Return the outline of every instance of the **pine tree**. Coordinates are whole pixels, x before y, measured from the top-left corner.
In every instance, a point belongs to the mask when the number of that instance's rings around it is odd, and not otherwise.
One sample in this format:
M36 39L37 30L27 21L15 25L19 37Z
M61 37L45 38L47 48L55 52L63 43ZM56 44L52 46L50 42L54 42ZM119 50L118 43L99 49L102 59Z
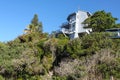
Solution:
M38 16L39 15L35 14L31 22L31 24L35 27L34 30L35 31L43 32L42 31L42 22L39 22Z
M41 32L42 34L42 22L39 22L38 16L39 15L35 14L32 20L31 19L31 23L27 26L28 30L27 28L28 32Z

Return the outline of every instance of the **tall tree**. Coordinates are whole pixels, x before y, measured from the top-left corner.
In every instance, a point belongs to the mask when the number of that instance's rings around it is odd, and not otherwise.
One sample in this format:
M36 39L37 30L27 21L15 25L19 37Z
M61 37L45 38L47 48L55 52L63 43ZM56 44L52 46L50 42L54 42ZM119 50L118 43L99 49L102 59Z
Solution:
M28 30L31 32L42 32L42 22L39 22L38 15L36 13L31 21L31 24L28 25Z
M35 14L31 22L31 24L35 27L35 31L39 31L42 32L42 22L39 22L38 16L39 15Z
M92 28L94 32L101 32L106 30L104 29L114 28L115 24L115 22L117 19L118 18L114 18L111 14L112 13L106 13L103 9L102 11L98 11L94 13L91 17L87 18L83 23L83 24L87 24L86 27L88 27Z
M38 15L36 14L35 14L31 22L31 24L34 24L32 25L37 26L39 23Z

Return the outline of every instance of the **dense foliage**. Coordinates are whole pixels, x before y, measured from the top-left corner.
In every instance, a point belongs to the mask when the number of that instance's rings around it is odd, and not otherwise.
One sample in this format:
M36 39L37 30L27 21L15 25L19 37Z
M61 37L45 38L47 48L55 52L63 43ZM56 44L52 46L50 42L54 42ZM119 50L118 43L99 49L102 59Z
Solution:
M109 38L110 33L100 32L95 32L88 35L84 35L83 37L71 40L63 35L61 33L56 39L52 34L52 38L46 33L44 33L35 26L39 26L37 16L34 16L34 17L30 25L32 24L33 26L29 28L30 32L17 37L15 40L4 43L0 42L0 80L108 80L112 78L119 80L120 78L120 39L113 39ZM41 27L42 29L42 24Z
M94 13L91 17L87 18L83 23L85 24L89 24L85 26L87 27L91 27L92 28L94 32L102 32L106 30L104 29L114 28L116 23L115 22L117 19L118 18L114 18L111 13L106 13L103 9L102 11L98 11Z
M48 38L46 34L44 33L32 33L30 34L26 34L19 37L14 40L7 43L0 43L0 71L1 79L6 80L46 80L44 79L50 80L51 78L54 80L76 80L80 79L82 80L87 79L91 80L93 79L97 79L101 80L102 79L108 79L112 76L117 79L119 79L120 71L120 66L119 68L120 62L120 40L118 39L112 39L108 38L109 34L105 33L93 33L89 35L83 36L82 38L78 39L70 40L67 38L62 37L58 38Z

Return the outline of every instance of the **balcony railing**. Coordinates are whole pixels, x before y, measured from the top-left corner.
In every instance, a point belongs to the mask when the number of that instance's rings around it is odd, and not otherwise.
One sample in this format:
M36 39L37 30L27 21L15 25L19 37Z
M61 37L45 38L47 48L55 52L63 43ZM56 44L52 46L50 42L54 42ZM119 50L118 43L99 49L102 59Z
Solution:
M111 38L120 38L120 28L117 28L113 29L108 29L105 31L110 33L109 34Z
M61 29L63 33L70 34L74 33L74 31L70 29L67 29L63 28Z

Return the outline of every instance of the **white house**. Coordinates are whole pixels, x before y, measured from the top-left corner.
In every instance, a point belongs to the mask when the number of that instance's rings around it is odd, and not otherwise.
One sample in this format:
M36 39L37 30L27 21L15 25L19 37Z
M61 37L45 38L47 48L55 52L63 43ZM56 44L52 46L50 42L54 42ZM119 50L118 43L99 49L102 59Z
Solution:
M62 24L61 29L61 31L65 36L69 36L72 40L74 38L78 38L81 34L85 33L90 34L91 31L92 33L92 29L90 28L84 28L85 25L87 25L87 24L83 24L83 21L88 18L91 14L88 12L82 11L78 11L76 12L75 12L71 14L67 17L67 20L68 22Z
M106 32L110 32L111 33L110 38L120 38L120 28L114 28L110 29L106 29Z

